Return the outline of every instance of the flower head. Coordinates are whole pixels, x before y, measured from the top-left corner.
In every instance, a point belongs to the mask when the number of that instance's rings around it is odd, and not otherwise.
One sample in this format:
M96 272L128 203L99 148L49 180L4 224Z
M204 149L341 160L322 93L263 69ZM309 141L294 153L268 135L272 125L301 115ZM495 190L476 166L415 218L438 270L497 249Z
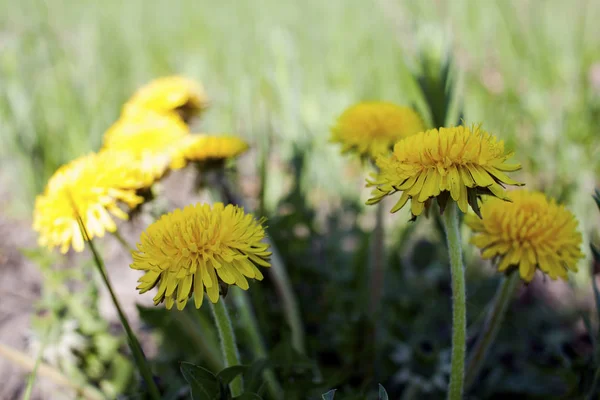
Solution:
M505 202L492 197L481 205L482 220L473 215L466 215L465 222L474 232L471 242L482 250L482 258L499 260L498 270L502 272L518 268L522 279L529 282L533 279L536 269L539 269L554 279L560 277L566 280L568 270L577 271L577 262L583 255L580 250L582 235L577 229L577 220L565 207L546 197L542 192L514 191L508 195L513 202Z
M123 115L134 115L141 111L145 111L149 110L161 113L166 113L177 112L185 121L189 120L192 116L198 114L208 106L208 100L203 88L200 84L190 79L179 76L169 76L157 79L140 88L136 92L124 106L123 111Z
M78 253L84 249L84 239L78 224L78 216L80 216L90 238L103 236L106 231L115 232L116 226L111 214L118 218L126 220L128 216L118 205L119 201L130 207L135 207L144 201L135 191L149 187L153 182L152 177L144 173L137 162L126 153L108 151L96 154L92 153L77 159L59 168L48 182L44 193L38 196L35 203L33 227L39 234L39 245L53 248L59 245L62 253L66 253L71 245Z
M365 102L354 105L343 112L332 128L332 141L342 143L342 152L353 150L362 157L368 157L374 160L380 154L387 154L398 140L425 130L422 120L412 108L399 106L392 103L382 102Z
M219 298L219 288L221 284L236 285L245 290L249 287L247 278L262 280L263 275L257 266L270 267L268 245L260 242L266 235L260 221L255 220L251 214L245 214L241 207L217 203L212 206L205 204L191 205L162 216L159 220L149 226L142 235L136 250L132 252L133 258L131 268L147 272L139 280L138 288L141 294L157 286L159 290L154 298L155 305L165 301L168 310L176 303L179 310L183 309L193 293L197 309L201 306L205 290L211 302L216 303Z
M125 116L120 119L108 129L104 136L103 149L109 149L123 151L130 153L140 162L143 170L157 178L163 175L168 168L177 169L185 167L185 160L181 151L180 140L189 134L189 129L181 119L174 115L165 115L147 111L130 116Z
M233 158L245 152L248 148L247 142L235 136L225 136L203 135L190 135L182 141L183 151L184 157L190 161L198 161L202 162L217 161Z
M367 185L375 187L367 204L376 204L386 196L402 190L402 196L390 212L397 212L410 199L413 218L421 214L425 207L429 205L432 199L437 198L443 211L449 198L457 202L460 210L467 213L469 204L479 216L478 198L481 195L489 195L508 200L503 184L522 185L507 176L504 172L520 170L520 164L508 164L504 162L513 154L505 154L503 141L498 141L495 137L476 126L472 127L459 126L448 128L432 129L406 138L395 144L392 156L381 156L376 160L380 171Z

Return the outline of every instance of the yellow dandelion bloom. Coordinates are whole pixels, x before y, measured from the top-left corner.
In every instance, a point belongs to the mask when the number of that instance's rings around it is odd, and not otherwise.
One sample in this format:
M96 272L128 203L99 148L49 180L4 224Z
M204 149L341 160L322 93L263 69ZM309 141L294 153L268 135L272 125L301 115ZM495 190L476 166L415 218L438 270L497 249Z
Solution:
M142 203L144 198L136 194L137 190L147 188L153 183L152 179L139 168L139 164L129 154L111 151L96 154L92 153L77 159L59 168L48 182L44 193L38 196L35 203L33 227L39 234L39 245L51 248L59 246L62 253L66 253L71 245L75 251L81 252L84 248L84 240L77 221L77 215L81 216L84 225L90 237L102 237L106 231L114 232L117 228L111 215L125 220L129 217L118 205L119 201L132 208Z
M339 116L336 123L331 129L332 134L331 141L342 144L342 152L354 151L362 157L369 157L374 160L379 155L383 153L389 153L393 145L401 139L425 130L424 124L419 116L412 108L400 106L386 102L363 102L350 107Z
M184 157L190 161L198 161L202 162L217 161L234 158L248 150L249 147L247 142L235 136L221 136L200 134L202 135L191 135L185 138L182 142Z
M572 213L552 199L548 199L542 192L514 191L508 194L512 202L506 202L493 198L483 202L481 209L483 220L473 215L466 215L465 222L475 232L470 242L481 249L483 259L499 259L498 270L502 272L518 268L521 278L529 283L533 279L536 269L540 269L553 279L560 277L566 280L568 270L577 271L577 261L584 256L580 250L582 236L577 227L578 223Z
M154 299L155 305L165 301L168 310L176 303L179 310L184 308L189 298L194 293L195 306L199 308L202 304L205 290L211 302L216 303L219 298L219 288L221 284L236 285L245 290L249 287L247 278L262 280L263 276L258 267L270 267L268 245L260 241L265 237L265 232L260 221L255 220L251 214L245 214L241 207L217 203L212 206L205 204L191 205L164 215L157 221L150 225L142 235L136 251L132 251L133 261L131 268L146 272L139 280L138 290L143 294L158 285L158 291Z
M376 160L380 170L367 185L375 187L367 204L376 204L386 196L402 191L402 196L390 212L395 212L402 208L410 198L413 218L421 214L432 199L437 198L442 211L450 197L456 201L461 211L467 213L469 204L479 216L478 196L491 195L507 200L503 184L516 185L523 185L506 176L505 172L521 169L520 163L509 164L505 162L513 155L505 153L503 141L499 141L492 135L476 126L470 127L460 126L448 128L432 129L406 138L395 144L392 156L381 156Z
M122 117L108 129L103 138L103 149L116 150L129 152L141 163L143 170L157 178L163 175L168 168L177 169L184 167L186 163L181 150L180 140L190 134L187 125L178 117L174 115L164 115L152 112L146 112Z
M198 114L208 106L208 100L203 88L199 83L187 78L180 76L167 76L155 80L138 89L128 102L123 106L123 115L134 115L141 111L149 110L161 113L166 113L177 112L185 121L189 120L192 116Z

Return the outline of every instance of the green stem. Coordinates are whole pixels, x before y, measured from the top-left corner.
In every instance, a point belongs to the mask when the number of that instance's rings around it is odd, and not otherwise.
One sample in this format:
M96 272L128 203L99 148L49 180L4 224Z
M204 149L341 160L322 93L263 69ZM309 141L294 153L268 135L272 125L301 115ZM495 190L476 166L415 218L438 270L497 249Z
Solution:
M291 330L292 340L292 344L295 350L302 354L305 354L305 342L303 324L301 319L300 310L287 273L283 260L280 255L278 250L273 241L267 236L266 241L269 245L272 252L271 261L271 266L269 272L276 286L277 291L282 300L283 306L285 311L284 316L286 318Z
M25 392L22 398L24 400L29 400L31 397L39 366L42 361L44 351L46 347L51 330L52 326L52 322L50 322L43 338L41 344L32 372L29 375Z
M305 340L303 326L299 306L286 270L285 264L274 242L268 236L264 239L270 246L272 252L271 261L271 267L268 271L275 285L278 294L281 299L284 310L284 317L286 318L291 330L292 340L292 344L295 350L302 354L305 354ZM230 187L229 182L223 172L219 172L222 174L218 177L218 181L224 201L243 207L247 213L251 211L241 196L237 195L234 190Z
M218 330L221 343L221 348L225 364L225 367L240 365L240 361L234 333L229 315L223 298L221 298L215 303L209 302ZM237 376L230 384L231 395L235 397L242 394L243 390L243 383L241 377Z
M376 224L373 232L372 241L372 247L370 277L370 291L369 291L371 299L370 304L370 314L375 317L379 309L380 302L383 295L384 269L384 236L383 215L384 209L383 202L380 202L376 208Z
M476 343L470 354L467 364L465 380L465 387L467 390L474 384L477 377L484 362L490 347L494 341L504 318L508 306L520 282L520 277L518 271L513 271L510 276L502 279L492 303L483 326Z
M453 301L453 324L451 362L451 370L448 397L449 400L462 400L464 380L464 368L466 348L466 294L465 275L462 257L461 237L460 237L457 206L455 202L451 202L447 207L443 215L450 260Z
M115 232L111 232L111 233L120 243L127 251L131 251L135 250L123 237L118 230L113 231Z
M79 225L85 240L88 242L94 258L95 264L111 297L113 303L116 309L127 336L129 345L132 352L138 368L147 385L150 395L153 400L160 400L160 393L153 379L153 376L142 349L131 327L125 314L122 309L108 277L103 261L89 236L81 218L78 218Z
M262 339L258 325L251 306L250 299L246 292L237 287L231 287L229 291L240 314L241 321L254 353L257 358L262 358L267 356L267 352ZM281 399L282 389L272 370L266 370L263 374L267 387L268 392L273 399Z

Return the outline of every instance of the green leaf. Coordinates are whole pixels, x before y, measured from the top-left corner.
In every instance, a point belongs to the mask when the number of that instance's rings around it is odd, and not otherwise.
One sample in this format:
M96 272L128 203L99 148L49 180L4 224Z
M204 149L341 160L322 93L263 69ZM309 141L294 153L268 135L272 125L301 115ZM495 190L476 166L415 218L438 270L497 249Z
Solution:
M193 400L220 400L221 391L219 381L213 373L206 369L187 362L181 362L180 368L185 380L189 383L191 390Z
M218 373L217 377L224 386L228 385L232 381L239 375L243 373L251 367L244 365L236 365L229 367L225 368Z
M333 400L335 396L335 393L337 389L333 389L322 395L322 400Z
M389 400L389 398L387 393L384 387L380 384L379 385L379 400Z
M271 363L268 359L264 358L255 361L248 367L244 373L244 377L245 385L246 390L251 391L259 392L263 382L262 378L262 374L265 368L269 368Z
M237 400L262 400L262 396L261 398L258 394L250 392L246 392L241 395L234 398L232 399Z

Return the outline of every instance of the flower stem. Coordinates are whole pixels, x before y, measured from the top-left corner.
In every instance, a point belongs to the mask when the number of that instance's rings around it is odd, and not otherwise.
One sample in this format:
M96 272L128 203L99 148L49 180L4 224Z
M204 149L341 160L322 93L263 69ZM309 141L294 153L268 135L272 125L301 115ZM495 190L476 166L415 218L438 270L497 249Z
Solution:
M235 339L235 336L229 315L223 298L221 298L215 303L209 302L212 310L216 325L218 330L221 343L221 348L225 364L225 367L240 365L239 355ZM242 394L243 388L243 383L241 377L237 376L230 384L230 388L232 396L238 396Z
M88 242L97 268L110 295L124 329L125 329L128 340L129 346L133 354L135 361L140 372L146 383L150 396L154 400L160 400L160 393L154 381L152 373L138 340L133 331L113 289L106 271L103 261L89 236L81 218L78 218L79 225L85 240Z
M241 321L246 330L246 333L252 347L254 353L257 358L261 358L267 355L266 349L263 342L258 325L251 306L250 299L246 292L236 287L231 287L230 293L240 314ZM274 399L280 399L283 392L272 370L266 370L263 374L270 396Z
M481 332L473 349L468 359L465 378L465 387L467 391L474 383L485 360L488 351L494 341L503 320L509 304L520 282L520 277L518 271L514 271L510 276L503 278L499 286L488 313Z
M444 213L443 218L449 252L453 299L453 324L450 380L448 394L448 400L462 400L464 380L464 368L466 348L466 290L464 266L462 259L462 250L458 218L458 210L455 202L451 202L447 207Z

